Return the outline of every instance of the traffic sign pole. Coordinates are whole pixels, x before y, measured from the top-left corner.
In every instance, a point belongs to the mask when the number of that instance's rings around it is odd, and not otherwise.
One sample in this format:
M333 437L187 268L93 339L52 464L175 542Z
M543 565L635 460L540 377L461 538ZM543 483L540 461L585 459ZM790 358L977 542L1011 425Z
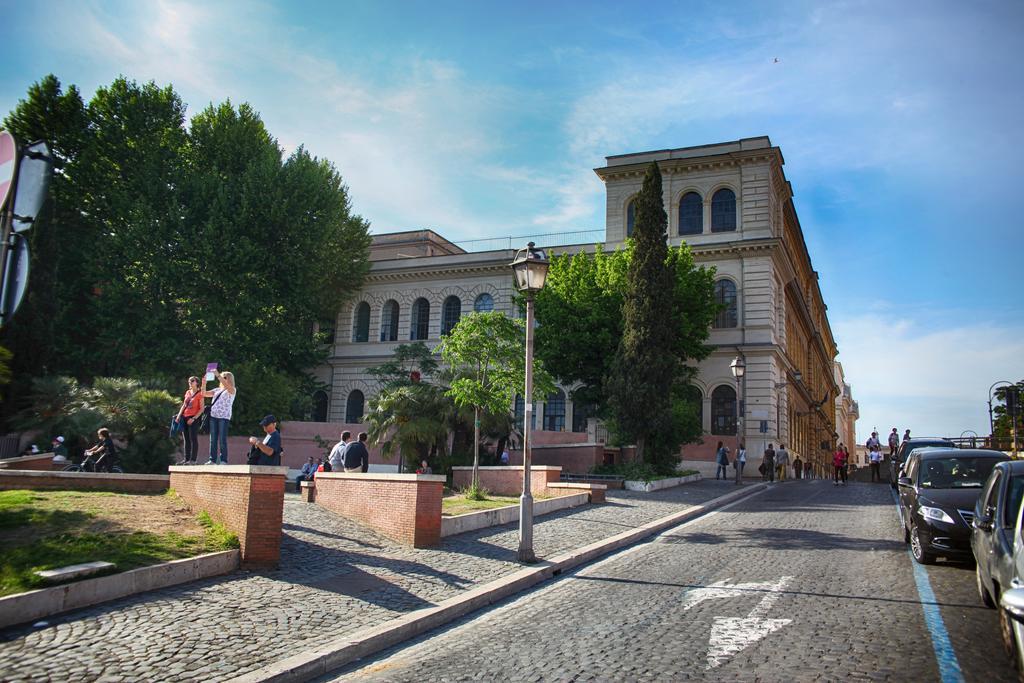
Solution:
M0 155L3 155L2 164L4 178L10 175L4 196L0 199L0 203L5 203L0 222L2 226L2 242L0 248L0 278L6 278L12 247L11 241L15 199L17 190L17 179L18 145L14 136L5 131L0 131ZM0 327L7 322L6 317L8 293L6 287L0 286Z

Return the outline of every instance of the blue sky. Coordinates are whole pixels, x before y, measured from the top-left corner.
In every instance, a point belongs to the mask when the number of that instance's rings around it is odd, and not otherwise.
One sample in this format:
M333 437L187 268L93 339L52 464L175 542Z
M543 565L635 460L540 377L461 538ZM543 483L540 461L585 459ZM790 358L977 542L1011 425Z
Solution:
M986 390L994 380L1024 378L1024 322L1017 274L1024 240L1015 201L1023 177L1015 153L1023 144L1024 72L1019 47L1024 21L1021 2L733 2L624 4L584 2L15 2L0 0L7 21L1 30L0 111L10 110L32 82L51 72L89 95L118 76L173 85L194 112L214 101L251 102L287 151L300 144L336 163L350 188L354 207L379 232L428 226L455 240L604 228L603 188L591 170L613 154L707 143L767 134L781 150L846 371L862 410L859 435L893 426L931 434L987 431Z

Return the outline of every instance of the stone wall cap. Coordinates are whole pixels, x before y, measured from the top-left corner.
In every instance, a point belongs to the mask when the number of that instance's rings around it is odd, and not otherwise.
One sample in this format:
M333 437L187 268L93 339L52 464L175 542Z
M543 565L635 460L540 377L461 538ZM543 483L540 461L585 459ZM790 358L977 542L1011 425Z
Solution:
M523 467L520 463L519 465L481 466L477 469L487 471L499 471L506 470L519 472L523 471ZM531 465L531 471L561 471L563 467L557 466ZM452 471L472 471L472 466L453 466Z
M169 471L173 473L218 474L243 474L266 475L277 475L286 476L289 468L282 466L225 465L183 465L179 466L170 466Z
M315 480L326 479L354 479L396 481L439 482L444 482L448 479L443 475L402 474L378 473L369 472L367 473L357 472L351 473L333 472L318 472L315 476Z
M44 452L22 456L0 459L0 466L9 465L14 465L20 463L36 460L51 459L56 455L52 452Z
M167 482L169 479L168 475L113 473L70 472L58 471L36 470L16 470L2 469L0 473L0 477L39 477L61 479L66 478L70 479L127 480L146 480Z

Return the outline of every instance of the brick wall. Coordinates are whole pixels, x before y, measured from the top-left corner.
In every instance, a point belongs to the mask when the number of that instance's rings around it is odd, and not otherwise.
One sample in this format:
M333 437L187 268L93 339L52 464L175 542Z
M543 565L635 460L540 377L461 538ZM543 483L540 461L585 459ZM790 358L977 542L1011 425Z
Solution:
M440 542L441 522L441 501L446 477L437 475L358 473L331 473L319 473L315 480L315 502L331 511L362 523L395 540L419 548L435 545Z
M508 466L499 466L479 467L480 485L492 493L499 495L521 495L523 486L523 473L521 463L518 467ZM560 480L561 467L539 465L531 467L531 492L536 493L545 493L549 483L554 483ZM453 467L453 486L456 490L468 487L472 479L472 467Z
M276 566L279 562L282 533L284 490L286 468L242 465L212 466L174 466L170 468L170 486L195 511L205 511L239 536L242 565Z
M159 493L167 490L169 477L165 475L118 474L75 472L47 472L39 470L0 470L0 490L27 489L66 490L89 491L93 490L129 493Z
M52 452L33 455L0 459L0 469L27 470L36 470L49 471L57 469L62 469L66 464L70 464L70 461L54 468L52 460L54 455Z
M543 445L535 443L532 448L532 465L539 465L560 466L563 472L578 474L588 473L596 465L601 464L604 460L605 444L577 444ZM522 454L520 450L510 452L511 464L522 465Z

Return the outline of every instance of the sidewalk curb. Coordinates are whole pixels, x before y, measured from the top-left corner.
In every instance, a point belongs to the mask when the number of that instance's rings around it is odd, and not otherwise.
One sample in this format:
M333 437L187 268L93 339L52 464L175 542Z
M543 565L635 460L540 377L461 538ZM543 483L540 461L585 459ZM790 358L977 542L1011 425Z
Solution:
M767 484L752 485L656 520L639 527L561 554L450 598L433 607L417 610L351 636L337 639L317 649L280 660L232 679L229 683L295 683L310 680L325 675L350 663L422 634L529 588L573 568L633 544L666 529L696 518L716 509L766 490Z

